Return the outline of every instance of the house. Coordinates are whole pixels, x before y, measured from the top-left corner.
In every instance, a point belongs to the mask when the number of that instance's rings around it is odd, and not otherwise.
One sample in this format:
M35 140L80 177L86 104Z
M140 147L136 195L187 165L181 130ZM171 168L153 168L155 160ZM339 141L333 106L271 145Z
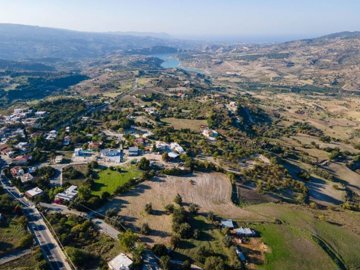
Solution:
M26 183L31 181L35 178L29 173L26 173L22 175L21 174L20 179L22 183Z
M170 145L164 142L160 141L156 141L155 145L157 150L163 152L168 151L170 149Z
M121 156L122 154L120 150L118 149L105 149L100 151L100 156L109 162L120 163L121 161Z
M145 139L143 138L136 138L134 141L135 145L140 146L144 145L145 143Z
M138 156L139 154L139 148L137 147L129 147L128 151L128 155L131 156Z
M58 193L55 197L55 201L62 202L60 201L65 201L69 202L73 200L77 195L78 193L77 186L73 185L72 185L63 192Z
M221 224L221 226L225 228L234 229L234 224L232 220L230 219L226 220L222 220L220 224Z
M46 136L46 140L55 140L57 136L57 131L55 130L51 130Z
M13 177L19 177L23 175L24 175L24 171L21 167L17 166L12 168L11 167L10 172Z
M236 235L241 236L243 236L248 237L253 236L255 235L255 231L254 231L249 228L245 228L242 227L238 228L234 230L236 234Z
M27 164L32 157L30 156L24 155L20 155L22 156L18 156L13 159L12 160L12 164L15 165L20 166L27 165Z
M12 152L12 148L6 144L0 144L0 154L5 155L9 155L10 152Z
M170 149L173 151L179 153L177 154L181 154L185 153L184 149L177 143L174 142L170 144Z
M229 103L228 106L227 106L230 111L236 112L238 108L237 103L233 101Z
M54 160L55 164L58 164L62 163L63 159L63 156L61 155L57 155Z
M202 133L204 136L210 140L215 141L218 136L218 132L217 132L214 130L208 129L210 128L205 128Z
M69 145L71 141L71 137L69 136L65 136L63 140L63 144L64 146L68 146Z
M112 270L129 270L131 265L133 264L132 260L128 258L125 254L121 253L108 263L109 268Z
M38 117L44 117L45 116L47 112L45 111L37 111L36 113L35 111L35 116Z
M169 158L172 159L177 159L179 156L179 154L174 152L169 152L168 155Z
M22 151L26 151L28 144L27 142L19 142L18 144L14 146L15 148L20 150Z
M145 111L150 115L152 115L156 113L157 111L155 107L147 107L149 108L145 108Z
M86 157L92 155L87 151L86 151L81 148L75 148L73 156L76 157Z
M90 143L89 141L88 148L90 150L99 150L99 149L101 145L101 143L97 142L95 142L91 141Z
M39 189L41 188L36 187L34 188L29 190L25 192L25 196L29 198L30 199L34 198L42 194L43 194L43 190Z

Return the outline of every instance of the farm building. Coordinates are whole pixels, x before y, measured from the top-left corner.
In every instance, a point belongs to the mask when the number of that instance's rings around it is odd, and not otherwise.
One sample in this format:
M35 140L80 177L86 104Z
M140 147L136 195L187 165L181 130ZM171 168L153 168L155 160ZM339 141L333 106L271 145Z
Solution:
M249 228L245 228L241 227L239 228L238 228L234 230L237 235L240 236L253 236L255 235L255 231L254 231Z
M220 224L221 224L222 227L232 229L234 228L234 225L233 220L229 219L227 220L222 220Z

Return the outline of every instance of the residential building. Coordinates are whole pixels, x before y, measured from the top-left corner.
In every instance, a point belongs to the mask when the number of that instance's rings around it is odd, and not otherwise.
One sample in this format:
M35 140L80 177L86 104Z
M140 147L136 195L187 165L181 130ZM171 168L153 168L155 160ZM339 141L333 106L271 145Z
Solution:
M36 197L42 194L43 194L43 190L39 189L41 188L36 187L34 188L29 190L25 192L25 196L31 199Z
M13 177L19 177L23 175L24 175L25 172L24 171L21 167L17 166L12 168L11 167L10 172Z
M102 158L109 162L120 163L121 161L122 152L118 149L103 149L105 150L101 150L100 154Z
M207 128L205 129L204 129L202 133L206 138L210 140L215 141L218 136L218 132L214 130L212 130L208 128Z
M128 151L128 155L131 156L138 156L139 154L139 148L137 147L129 147Z
M132 260L122 253L121 253L108 263L109 268L112 270L129 270L132 264L133 264Z
M26 173L22 175L21 174L20 179L22 183L26 183L31 181L35 178L29 173Z
M55 199L56 202L68 201L67 202L71 201L76 197L78 193L77 186L73 185L72 185L63 192L56 194Z
M61 155L57 155L54 160L55 164L58 164L62 163L63 159L63 156Z

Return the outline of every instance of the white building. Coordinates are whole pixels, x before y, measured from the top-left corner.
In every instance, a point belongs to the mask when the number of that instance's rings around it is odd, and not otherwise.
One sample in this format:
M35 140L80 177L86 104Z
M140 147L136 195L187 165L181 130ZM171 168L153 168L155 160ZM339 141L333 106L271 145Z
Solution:
M26 173L20 176L20 178L21 182L24 183L32 181L34 178L30 173Z
M25 194L29 199L30 197L30 199L40 195L43 193L43 190L39 189L41 188L36 187L34 188L29 190L25 192Z
M55 199L56 200L71 201L76 197L78 193L77 186L73 185L71 186L63 192L56 194Z
M207 138L210 140L215 141L218 136L218 132L217 132L214 130L212 130L207 128L203 130L202 134Z
M128 258L125 254L121 253L107 264L111 270L129 270L131 265L133 264L132 260Z
M128 151L128 155L131 156L138 156L139 154L139 148L137 147L129 147Z
M52 130L47 134L46 139L47 140L52 140L56 139L57 135L57 131L56 130Z
M170 149L173 151L178 153L179 154L184 154L185 152L185 150L177 143L174 142L170 144Z
M118 149L103 149L105 150L101 150L100 153L101 157L105 159L105 160L109 162L120 163L121 161L121 151Z

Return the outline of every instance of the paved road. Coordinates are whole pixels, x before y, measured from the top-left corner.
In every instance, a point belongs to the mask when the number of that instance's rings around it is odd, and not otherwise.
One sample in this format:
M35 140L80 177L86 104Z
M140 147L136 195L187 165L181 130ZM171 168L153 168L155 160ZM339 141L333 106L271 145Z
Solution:
M40 203L40 206L44 207L56 212L59 212L67 214L72 214L76 215L81 216L90 220L100 229L100 231L106 234L112 238L116 240L118 240L118 234L121 232L116 229L110 225L105 222L104 220L96 218L93 218L91 214L81 212L73 209L69 209L67 206L55 204Z
M10 186L8 180L1 176L1 183L5 191L7 191L12 197L20 202L23 208L23 211L28 220L28 226L31 232L34 236L41 249L44 256L48 262L52 270L70 270L72 269L67 261L66 257L64 253L55 239L51 233L39 211L38 211L33 203L22 197L16 188Z
M103 219L93 218L91 214L81 212L73 209L69 209L67 206L55 204L40 203L40 206L44 207L56 212L67 213L76 215L81 216L90 220L100 229L100 231L114 239L118 241L118 236L120 232L112 226L106 223ZM143 255L143 266L142 270L159 270L162 269L158 266L157 259L153 253L149 250L146 250Z

